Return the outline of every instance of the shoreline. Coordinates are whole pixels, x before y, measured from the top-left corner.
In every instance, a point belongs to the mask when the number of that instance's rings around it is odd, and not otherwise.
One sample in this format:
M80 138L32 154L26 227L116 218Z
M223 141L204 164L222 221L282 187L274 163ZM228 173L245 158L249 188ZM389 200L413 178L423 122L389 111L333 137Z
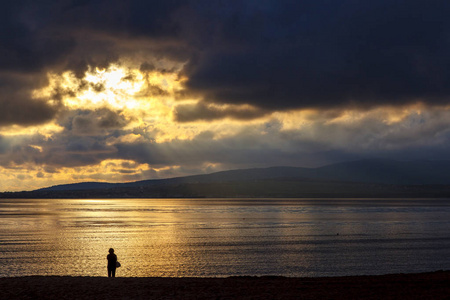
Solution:
M444 271L440 270L435 272L402 274L372 275L336 277L304 277L300 278L271 276L253 277L246 276L242 277L209 278L191 277L118 277L114 278L100 277L42 276L8 277L0 278L0 299L98 299L102 297L124 299L425 299L448 299L450 292L450 270Z

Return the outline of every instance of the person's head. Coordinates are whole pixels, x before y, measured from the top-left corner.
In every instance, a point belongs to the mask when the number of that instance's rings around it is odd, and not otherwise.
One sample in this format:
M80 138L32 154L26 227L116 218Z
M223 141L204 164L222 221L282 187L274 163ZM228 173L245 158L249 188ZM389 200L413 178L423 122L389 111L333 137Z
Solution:
M110 254L113 254L114 253L114 249L112 248L110 248L109 251Z

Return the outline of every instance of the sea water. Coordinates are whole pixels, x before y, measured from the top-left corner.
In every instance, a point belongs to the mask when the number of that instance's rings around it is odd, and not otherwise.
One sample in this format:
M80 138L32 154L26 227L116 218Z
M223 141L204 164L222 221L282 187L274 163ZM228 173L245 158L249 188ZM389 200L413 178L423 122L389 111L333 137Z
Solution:
M286 276L332 276L424 272L450 268L450 200L440 199L196 199L0 199L0 277L37 275L106 276L108 248L114 248L122 267L117 270L117 276L158 276L175 277L184 276L205 277L277 275Z

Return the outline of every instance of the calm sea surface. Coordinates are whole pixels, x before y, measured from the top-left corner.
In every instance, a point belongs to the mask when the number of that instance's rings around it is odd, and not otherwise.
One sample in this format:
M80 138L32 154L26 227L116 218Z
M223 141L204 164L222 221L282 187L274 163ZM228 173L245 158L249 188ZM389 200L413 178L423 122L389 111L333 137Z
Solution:
M113 247L122 265L117 271L117 276L228 276L255 275L322 276L357 275L431 271L450 268L450 200L425 199L421 200L397 199L337 199L333 200L317 199L264 199L254 200L226 199L152 199L62 200L52 199L40 200L0 199L0 277L34 275L105 276L108 248Z

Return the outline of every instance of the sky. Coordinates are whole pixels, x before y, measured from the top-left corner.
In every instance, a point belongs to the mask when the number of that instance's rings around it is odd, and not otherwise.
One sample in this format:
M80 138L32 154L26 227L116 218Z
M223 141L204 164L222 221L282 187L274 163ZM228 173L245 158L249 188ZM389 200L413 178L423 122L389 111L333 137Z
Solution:
M450 1L388 0L303 0L299 1L261 0L234 1L196 0L133 1L97 0L30 1L14 0L0 3L0 191L29 190L58 184L89 181L122 182L209 173L222 170L276 166L316 167L338 162L372 158L384 158L400 160L449 160L450 145Z

